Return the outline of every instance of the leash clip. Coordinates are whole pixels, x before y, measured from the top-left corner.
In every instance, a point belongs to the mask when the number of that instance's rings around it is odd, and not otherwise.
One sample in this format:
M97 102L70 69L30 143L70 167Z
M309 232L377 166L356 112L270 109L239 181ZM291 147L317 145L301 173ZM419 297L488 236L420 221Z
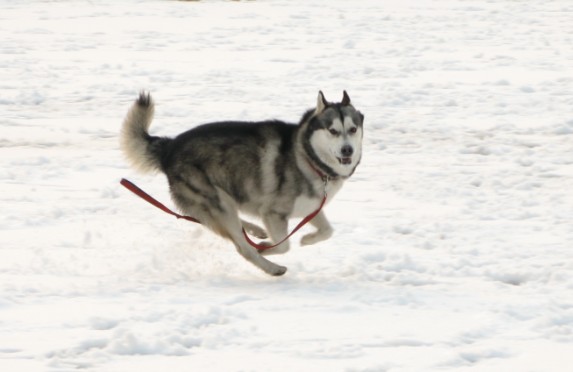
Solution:
M323 196L325 200L327 197L327 191L328 183L330 179L328 175L325 175L323 178L324 185Z

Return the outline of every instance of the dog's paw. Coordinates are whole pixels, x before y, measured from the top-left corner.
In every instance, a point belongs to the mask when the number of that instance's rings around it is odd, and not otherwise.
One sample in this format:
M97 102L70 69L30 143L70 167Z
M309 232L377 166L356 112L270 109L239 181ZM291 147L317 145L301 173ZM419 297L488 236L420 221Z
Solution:
M300 241L300 243L302 246L315 244L315 243L319 241L316 237L317 234L316 233L312 233L303 236Z
M247 233L257 238L262 239L267 239L268 235L266 231L261 227L257 225L244 221L243 222L243 226Z
M266 256L274 255L283 254L288 252L290 248L288 244L283 243L278 246L273 248L265 249L261 251L260 252L261 255ZM269 242L262 242L261 244L269 247L273 244Z
M283 266L278 266L277 264L277 268L270 273L271 275L276 276L281 276L285 274L287 270L287 268Z
M301 245L311 245L327 239L331 237L334 231L330 230L326 230L324 231L319 231L305 235L302 238L300 242Z

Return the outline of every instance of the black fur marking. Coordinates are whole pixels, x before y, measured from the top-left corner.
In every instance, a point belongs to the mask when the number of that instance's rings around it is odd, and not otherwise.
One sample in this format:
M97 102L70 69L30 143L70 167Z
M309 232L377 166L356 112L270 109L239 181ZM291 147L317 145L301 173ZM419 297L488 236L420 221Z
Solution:
M230 183L229 188L234 199L237 203L242 204L247 203L249 200L248 196L243 187L242 186L244 185L239 185L239 183L235 181Z
M279 153L275 162L275 175L277 182L276 190L280 193L286 185L289 178L287 178L288 169L296 160L290 158L293 154L293 144L295 140L296 132L296 127L292 125L277 127L276 133L280 142L279 149L278 147ZM293 185L298 191L298 181Z
M183 178L177 175L174 176L174 181L185 186L187 188L192 192L203 198L211 206L224 213L224 210L221 204L218 196L214 193L207 193L202 190ZM208 180L203 176L205 182L212 186ZM216 190L213 187L212 190Z
M310 120L315 111L315 109L308 109L303 115L299 123L299 125L305 123Z
M154 156L158 159L161 165L161 169L165 172L167 168L166 167L166 160L169 154L170 146L172 139L166 137L162 137L152 136L145 134L147 140L149 144L149 149Z
M350 98L345 90L343 92L343 98L341 102L341 105L346 106L350 105Z
M137 101L138 106L145 108L151 107L150 106L152 102L151 98L150 93L146 93L143 91L141 91Z

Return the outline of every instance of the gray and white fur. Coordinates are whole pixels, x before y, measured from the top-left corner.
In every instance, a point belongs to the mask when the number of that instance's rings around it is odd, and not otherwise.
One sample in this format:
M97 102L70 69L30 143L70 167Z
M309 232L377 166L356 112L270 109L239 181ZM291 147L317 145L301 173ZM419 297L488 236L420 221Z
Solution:
M319 91L316 107L305 112L297 125L274 120L258 122L217 122L198 126L173 138L151 136L148 132L154 111L154 103L149 94L142 93L130 109L124 121L121 136L121 146L127 158L135 168L143 172L160 171L166 174L174 202L182 212L196 218L217 234L232 241L238 251L243 257L268 274L277 276L285 273L287 269L270 261L262 256L285 253L290 249L288 240L274 248L259 252L247 242L242 233L242 227L251 234L261 239L269 239L268 245L278 242L288 234L288 219L307 215L318 208L326 188L329 202L348 178L353 174L361 159L364 116L354 108L346 91L340 103L329 103ZM310 222L317 230L302 237L301 245L313 244L329 238L333 230L322 211ZM239 212L259 217L265 229L240 219Z

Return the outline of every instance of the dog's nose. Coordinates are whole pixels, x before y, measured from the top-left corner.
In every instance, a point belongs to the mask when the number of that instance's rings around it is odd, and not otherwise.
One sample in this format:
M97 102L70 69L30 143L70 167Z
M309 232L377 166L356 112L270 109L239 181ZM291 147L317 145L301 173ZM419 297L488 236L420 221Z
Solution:
M353 153L353 149L352 146L348 145L346 145L342 147L341 152L342 156L346 157L350 157Z

